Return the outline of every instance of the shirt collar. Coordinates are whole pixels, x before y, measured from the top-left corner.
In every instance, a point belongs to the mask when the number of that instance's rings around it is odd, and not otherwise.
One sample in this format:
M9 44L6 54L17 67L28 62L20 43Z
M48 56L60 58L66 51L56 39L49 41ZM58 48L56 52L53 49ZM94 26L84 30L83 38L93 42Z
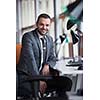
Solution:
M40 35L38 31L37 32L37 33L39 37L39 39L42 38L46 38L46 34L45 36Z

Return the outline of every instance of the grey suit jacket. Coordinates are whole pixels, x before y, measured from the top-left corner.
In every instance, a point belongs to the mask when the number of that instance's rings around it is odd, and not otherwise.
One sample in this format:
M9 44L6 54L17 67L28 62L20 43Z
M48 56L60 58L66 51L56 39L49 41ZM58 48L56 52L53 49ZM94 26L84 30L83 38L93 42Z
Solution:
M24 34L22 40L22 48L20 58L19 63L17 67L17 69L26 73L33 76L35 75L39 75L39 69L41 62L41 50L39 38L37 33L37 29L36 29L32 31ZM52 69L56 63L56 57L54 56L53 45L53 40L51 36L47 35L46 34L47 39L46 37L47 41L47 51L46 60L46 64L50 64L49 65Z

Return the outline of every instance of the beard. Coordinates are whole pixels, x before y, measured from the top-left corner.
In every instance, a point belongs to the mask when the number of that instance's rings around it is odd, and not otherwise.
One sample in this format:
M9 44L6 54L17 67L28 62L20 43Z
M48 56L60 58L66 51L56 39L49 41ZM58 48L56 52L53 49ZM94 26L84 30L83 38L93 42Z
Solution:
M43 36L44 36L49 32L42 32L38 30L39 34Z

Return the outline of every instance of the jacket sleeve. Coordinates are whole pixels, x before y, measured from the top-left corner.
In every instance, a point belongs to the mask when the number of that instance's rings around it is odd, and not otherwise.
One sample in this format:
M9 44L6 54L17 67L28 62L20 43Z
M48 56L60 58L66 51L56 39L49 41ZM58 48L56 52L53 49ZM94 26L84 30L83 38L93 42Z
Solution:
M35 59L32 47L32 35L30 34L25 33L23 36L22 41L22 56L21 54L22 58L22 59L24 63L24 67L27 67L25 68L28 72L28 73L32 74L34 77L34 75L38 75L39 73L37 65Z
M56 62L56 58L53 46L53 41L52 37L49 38L50 48L48 58L46 63L52 68L55 66Z

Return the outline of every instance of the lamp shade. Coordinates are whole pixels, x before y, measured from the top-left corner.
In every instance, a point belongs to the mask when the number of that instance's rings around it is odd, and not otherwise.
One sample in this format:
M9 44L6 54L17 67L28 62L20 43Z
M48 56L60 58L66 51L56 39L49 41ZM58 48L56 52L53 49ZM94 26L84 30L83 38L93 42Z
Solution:
M79 40L79 36L76 34L71 30L71 33L73 44L76 44Z
M77 24L73 21L72 20L68 20L67 24L66 28L67 26L67 30L68 30L73 26L75 25L73 24Z
M61 44L62 42L63 44L63 42L67 36L66 34L64 34L60 35Z

